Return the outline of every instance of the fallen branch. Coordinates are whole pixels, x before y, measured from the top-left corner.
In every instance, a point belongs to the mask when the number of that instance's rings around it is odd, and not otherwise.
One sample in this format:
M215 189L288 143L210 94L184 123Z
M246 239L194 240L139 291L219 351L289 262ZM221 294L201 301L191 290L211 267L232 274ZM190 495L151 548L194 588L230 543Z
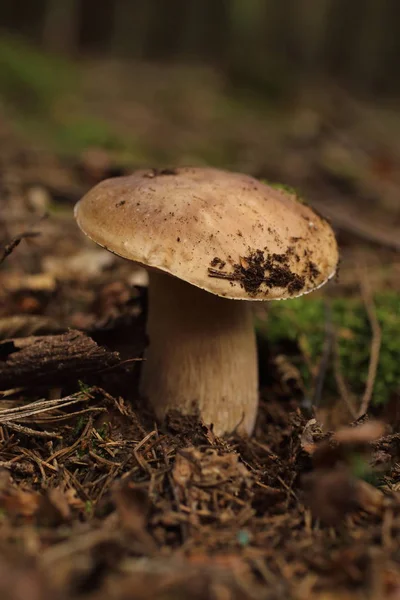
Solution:
M33 336L0 342L0 390L26 386L60 383L71 377L75 381L85 375L121 364L118 353L108 351L103 347L97 345L91 338L79 331L72 330L64 334L48 336Z

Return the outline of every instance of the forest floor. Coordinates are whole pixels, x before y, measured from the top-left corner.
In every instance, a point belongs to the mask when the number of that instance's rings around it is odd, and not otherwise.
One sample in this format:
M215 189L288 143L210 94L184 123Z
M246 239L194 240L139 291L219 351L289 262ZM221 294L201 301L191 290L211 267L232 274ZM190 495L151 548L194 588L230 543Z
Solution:
M296 98L284 110L263 112L254 99L230 99L212 74L137 67L133 85L117 65L89 65L78 109L96 117L74 121L72 138L59 140L60 125L77 107L51 108L57 119L35 131L5 103L1 113L0 130L0 593L2 600L137 599L249 600L359 598L375 600L400 598L400 351L400 211L399 126L390 107L383 109L353 99L333 87L317 98L313 91ZM219 440L205 424L173 413L159 425L136 389L145 344L146 278L142 271L84 240L74 221L72 210L75 201L98 180L143 166L169 166L178 164L208 164L241 170L269 180L292 184L332 221L341 247L342 263L338 280L305 301L274 304L257 312L261 387L259 412L254 435L249 440L233 436ZM41 119L28 115L30 124Z

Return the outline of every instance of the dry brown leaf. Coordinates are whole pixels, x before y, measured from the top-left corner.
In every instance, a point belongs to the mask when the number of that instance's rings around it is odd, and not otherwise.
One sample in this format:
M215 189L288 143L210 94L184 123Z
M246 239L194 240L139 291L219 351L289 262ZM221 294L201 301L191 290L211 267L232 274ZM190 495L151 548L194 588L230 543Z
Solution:
M193 471L196 467L196 463L190 460L180 452L176 456L174 465L172 475L174 482L183 488L186 488L193 475Z
M1 471L0 488L0 508L6 512L8 516L17 517L19 516L27 518L33 517L38 512L40 504L41 498L40 494L34 491L25 490L15 485L10 475L6 471Z

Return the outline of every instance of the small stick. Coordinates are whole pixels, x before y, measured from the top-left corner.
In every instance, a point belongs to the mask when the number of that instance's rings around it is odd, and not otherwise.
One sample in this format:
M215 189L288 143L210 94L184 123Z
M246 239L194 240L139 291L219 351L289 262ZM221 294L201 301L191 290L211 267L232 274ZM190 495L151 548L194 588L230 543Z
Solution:
M8 422L3 424L3 426L19 433L29 436L45 438L55 438L62 439L62 436L54 432L41 431L35 430L25 426L10 422Z
M220 271L216 269L210 268L208 268L208 273L209 277L212 277L221 279L225 279L233 281L241 280L242 279L240 275L228 273L224 271Z
M0 461L0 468L9 469L9 470L19 472L25 474L31 474L35 471L34 470L33 466L29 463L23 463L12 460L8 461Z
M32 238L39 236L41 234L38 232L27 232L20 234L12 239L1 251L0 256L0 266L4 262L6 258L10 255L23 239Z

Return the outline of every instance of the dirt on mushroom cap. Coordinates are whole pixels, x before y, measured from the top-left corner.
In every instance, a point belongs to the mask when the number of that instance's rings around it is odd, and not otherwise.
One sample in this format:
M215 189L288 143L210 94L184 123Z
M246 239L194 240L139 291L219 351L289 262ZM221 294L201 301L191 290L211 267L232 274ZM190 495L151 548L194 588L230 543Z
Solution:
M168 273L216 295L234 299L261 300L288 298L301 295L319 287L335 273L338 257L337 245L329 224L309 207L297 201L295 194L268 186L249 176L208 168L181 168L162 170L138 171L132 176L106 180L94 188L78 203L75 214L80 228L93 240L116 254L155 269Z
M294 273L290 268L290 256L295 252L292 246L283 254L269 254L260 250L251 253L247 256L242 258L239 263L234 265L233 274L226 273L222 270L226 263L217 257L212 260L210 264L209 273L210 277L224 278L232 282L238 281L245 291L251 296L256 295L261 285L264 284L269 288L275 288L286 289L292 296L301 293L305 286L307 277L312 282L317 279L320 272L316 265L311 261L306 261L304 265L303 274ZM300 263L300 257L295 255L296 260ZM213 268L218 265L220 270Z

